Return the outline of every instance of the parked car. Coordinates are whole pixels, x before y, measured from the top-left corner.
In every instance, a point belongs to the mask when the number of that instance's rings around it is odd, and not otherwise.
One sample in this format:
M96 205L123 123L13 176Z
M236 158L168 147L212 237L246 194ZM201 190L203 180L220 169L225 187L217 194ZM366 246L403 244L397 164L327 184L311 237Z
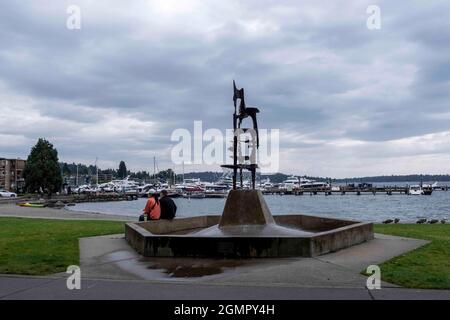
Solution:
M7 191L4 189L0 188L0 197L17 197L17 194L12 192Z

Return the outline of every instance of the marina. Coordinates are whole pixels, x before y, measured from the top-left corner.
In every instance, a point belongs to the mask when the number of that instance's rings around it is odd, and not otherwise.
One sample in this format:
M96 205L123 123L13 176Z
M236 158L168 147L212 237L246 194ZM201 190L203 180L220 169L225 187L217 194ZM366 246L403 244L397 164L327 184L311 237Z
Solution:
M448 191L449 187L446 182L438 182L430 183L418 182L379 184L371 183L334 184L327 182L320 182L296 176L292 176L280 183L273 183L268 179L258 181L255 185L255 189L260 190L263 194L294 195L315 195L319 194L330 195L359 195L368 194L373 195L382 194L391 195L395 194L412 195L430 195L434 192L439 191ZM232 184L231 180L225 176L214 182L206 182L202 181L198 178L184 179L181 183L171 185L169 181L159 181L152 183L144 183L127 178L120 180L116 180L97 185L83 185L73 189L73 193L78 194L91 195L90 200L96 197L103 198L109 194L126 195L136 197L146 197L150 193L159 192L162 190L167 190L172 198L182 197L187 198L225 198L231 189ZM250 186L250 181L245 179L237 189L249 190ZM124 200L128 200L125 195Z

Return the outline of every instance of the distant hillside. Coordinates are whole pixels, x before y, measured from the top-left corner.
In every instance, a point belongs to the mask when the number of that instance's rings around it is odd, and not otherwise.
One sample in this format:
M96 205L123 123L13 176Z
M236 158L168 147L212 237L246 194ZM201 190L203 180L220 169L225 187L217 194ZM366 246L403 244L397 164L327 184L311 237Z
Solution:
M220 177L224 174L221 172L213 172L209 171L207 172L195 172L185 173L184 177L186 178L184 179L200 178L202 182L203 181L208 182L214 182L220 179ZM268 178L269 176L271 181L277 183L277 182L281 182L286 179L289 176L281 173L278 173L273 175L268 176L262 175L262 179ZM249 179L251 175L247 172L243 174L244 178L245 179ZM239 173L238 175L238 180L239 178Z
M341 182L382 182L410 182L408 181L417 182L423 181L426 182L430 182L439 181L443 182L450 181L450 175L425 175L416 174L412 175L397 175L383 176L363 177L357 178L337 179L332 181Z
M328 181L331 179L332 182L346 182L350 183L359 182L409 182L413 181L417 182L421 181L428 182L440 181L445 182L450 181L450 175L425 175L416 174L412 175L401 175L357 177L338 179L322 177L301 176L310 179L320 181ZM185 174L185 178L199 178L203 181L213 182L218 180L221 176L223 172L213 172L209 171L207 172L193 172ZM270 175L261 175L262 179L270 178L271 182L278 183L286 180L289 175L281 173ZM249 178L249 174L245 174L243 178Z
M214 182L218 180L222 175L222 172L214 172L209 171L205 172L197 172L185 173L184 176L185 179L195 179L200 178L201 181L210 182ZM179 174L178 174L179 176L181 175Z

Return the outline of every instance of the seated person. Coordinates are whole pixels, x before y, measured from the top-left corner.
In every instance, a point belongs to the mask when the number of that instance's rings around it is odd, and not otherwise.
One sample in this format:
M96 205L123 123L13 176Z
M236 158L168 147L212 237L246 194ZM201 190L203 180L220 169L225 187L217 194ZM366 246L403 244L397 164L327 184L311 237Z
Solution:
M162 190L161 193L160 204L161 210L161 214L160 218L163 219L168 219L170 220L174 218L176 214L177 207L173 200L169 197L167 196L168 194L167 190Z
M145 216L147 216L147 221L150 220L156 220L160 219L161 213L161 209L159 199L159 194L156 192L153 193L149 193L148 195L148 199L145 208L143 209L143 213L144 214L139 217L139 221L144 221Z

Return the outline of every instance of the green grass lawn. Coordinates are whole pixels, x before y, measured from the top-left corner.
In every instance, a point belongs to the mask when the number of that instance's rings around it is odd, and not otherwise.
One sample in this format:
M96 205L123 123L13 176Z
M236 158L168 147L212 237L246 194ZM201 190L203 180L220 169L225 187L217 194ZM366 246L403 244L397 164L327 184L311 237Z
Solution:
M78 239L84 237L120 233L124 232L124 222L94 220L90 221L60 220L33 219L21 218L0 218L0 273L6 273L36 275L43 275L66 271L67 266L75 264L79 265L79 250Z
M389 260L381 265L381 276L382 280L392 283L411 288L423 288L450 289L450 224L421 225L413 224L394 224L392 225L375 225L375 232L384 234L430 240L432 242L424 246L413 251Z

